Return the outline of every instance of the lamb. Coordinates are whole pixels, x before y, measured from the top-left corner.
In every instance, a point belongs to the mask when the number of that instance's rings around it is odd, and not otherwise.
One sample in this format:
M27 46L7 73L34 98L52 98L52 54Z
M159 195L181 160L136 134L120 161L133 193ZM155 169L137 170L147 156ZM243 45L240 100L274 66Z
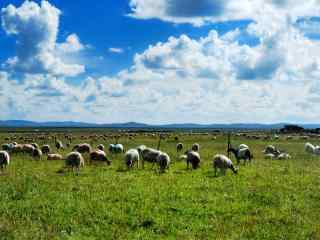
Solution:
M291 159L291 156L287 153L282 153L275 158L279 160L284 160Z
M98 150L104 151L105 147L103 144L99 144L97 147Z
M62 155L58 154L48 154L47 159L48 160L63 160L63 159Z
M0 167L2 170L8 166L10 162L10 157L8 153L9 152L4 151L0 151Z
M214 156L213 161L213 167L215 171L215 176L217 176L217 171L218 169L224 173L222 174L225 174L227 169L231 169L235 175L239 171L235 168L231 160L227 157L224 155L218 154Z
M76 151L83 154L84 153L90 153L92 148L91 148L90 144L86 143L82 143L84 144L78 144L73 147L72 151Z
M251 159L253 158L253 156L250 151L249 148L245 148L243 144L241 149L240 146L241 148L241 144L238 149L231 147L228 149L228 153L231 152L233 153L237 161L237 164L240 164L240 160L244 160L245 162L250 161L251 163Z
M161 152L159 156L157 158L157 162L159 165L160 172L164 172L165 170L169 168L170 162L170 158L168 154L163 152Z
M109 147L109 152L112 153L116 154L121 153L125 152L124 151L124 148L122 144L110 144Z
M109 161L108 159L105 152L101 150L97 150L90 153L90 160L95 161L99 161L106 162L109 166L111 163L110 159Z
M76 152L72 152L67 155L65 160L66 166L73 169L76 168L79 172L80 168L80 167L84 167L84 159L81 154L82 153Z
M48 154L51 152L51 149L49 145L43 145L41 148L42 153L47 155Z
M181 152L183 149L183 144L182 143L178 143L176 146L176 148L177 152Z
M139 168L139 162L140 158L139 151L135 149L131 149L129 150L125 153L124 160L125 163L129 170L131 168L136 164L137 164L137 168Z
M191 163L193 169L197 169L199 166L201 161L200 154L198 152L194 151L188 151L184 154L186 154L187 169L189 169L189 164Z
M195 143L193 144L191 149L193 150L191 151L198 152L199 151L200 145L197 143Z

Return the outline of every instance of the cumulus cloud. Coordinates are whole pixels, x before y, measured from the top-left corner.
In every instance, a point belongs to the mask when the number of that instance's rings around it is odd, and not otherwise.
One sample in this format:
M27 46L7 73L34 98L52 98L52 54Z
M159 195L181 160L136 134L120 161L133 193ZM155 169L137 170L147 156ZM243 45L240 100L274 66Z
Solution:
M294 0L245 0L241 1L235 0L200 0L196 1L188 0L160 0L156 1L148 0L131 0L130 3L131 11L130 16L141 19L158 19L169 22L178 23L190 23L194 25L202 25L208 22L227 21L245 19L257 19L261 13L267 10L276 12L279 14L289 14L292 18L296 18L298 16L312 16L319 15L320 4L318 0L308 0L301 2Z
M67 38L65 43L59 44L56 42L59 28L59 18L61 13L60 10L53 6L48 2L43 0L40 5L32 1L25 1L20 7L16 7L11 4L1 10L2 22L3 28L8 35L13 35L17 37L17 55L8 59L4 65L5 68L13 70L13 71L39 74L46 73L56 75L71 76L75 76L85 71L85 66L78 64L65 63L62 57L57 54L57 51L64 54L78 52L84 48L76 34L72 34Z

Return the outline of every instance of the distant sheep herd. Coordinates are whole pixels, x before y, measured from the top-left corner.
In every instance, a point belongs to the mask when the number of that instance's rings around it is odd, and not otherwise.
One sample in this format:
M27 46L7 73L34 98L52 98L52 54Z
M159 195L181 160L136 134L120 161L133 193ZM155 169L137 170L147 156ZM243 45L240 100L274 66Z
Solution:
M64 157L59 153L54 153L52 147L48 144L44 144L40 147L37 143L18 144L17 142L2 144L2 149L0 152L0 169L3 171L10 163L10 155L19 154L23 154L37 160L42 159L45 154L48 161L54 161L61 160L65 161L65 168L79 171L81 167L84 167L86 161L84 156L87 156L87 161L97 161L106 163L111 166L112 162L105 152L105 147L102 143L93 148L89 143L83 143L74 145L71 152ZM151 163L154 166L158 166L159 172L164 172L169 169L171 163L171 159L167 152L141 145L126 151L122 144L117 143L108 145L108 150L110 155L117 154L123 154L124 165L128 170L136 168L144 168L145 162ZM190 148L184 150L185 146L182 142L178 142L175 147L177 154L184 152L178 158L186 162L187 168L197 169L201 166L200 147L199 143L194 143ZM229 168L235 175L239 172L235 165L229 157L223 154L216 154L212 160L212 166L216 176L218 171L224 175ZM253 160L253 155L248 145L241 143L238 147L228 146L227 153L232 153L238 166L241 162L241 160L245 163L249 163ZM290 159L291 155L285 151L277 148L273 145L268 145L262 152L264 155L265 159L278 160L283 160ZM71 147L72 137L66 136L67 142L66 146L59 140L55 136L54 143L56 151ZM313 155L320 156L320 146L316 146L310 143L306 143L304 147L306 153ZM291 140L292 136L287 136L286 139ZM179 137L175 137L175 141L179 141ZM216 141L216 135L211 139ZM274 139L277 140L278 136L274 135ZM307 137L303 137L304 140L310 139ZM234 137L244 136L238 134ZM133 135L128 138L133 140ZM85 140L85 136L80 138Z

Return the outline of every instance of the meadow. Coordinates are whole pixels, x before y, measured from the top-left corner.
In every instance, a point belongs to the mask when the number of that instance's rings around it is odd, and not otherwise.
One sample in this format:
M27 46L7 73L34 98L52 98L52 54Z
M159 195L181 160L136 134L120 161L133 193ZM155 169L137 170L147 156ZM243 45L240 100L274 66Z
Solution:
M230 171L224 176L215 177L212 166L212 159L215 154L220 153L226 154L227 142L227 135L218 135L216 139L210 135L181 135L176 133L186 149L196 142L200 144L201 168L197 170L187 170L185 162L178 160L176 149L177 141L172 137L161 142L161 149L170 155L172 162L169 170L162 175L147 163L144 169L135 169L127 171L123 163L123 154L115 155L107 154L112 161L111 167L104 164L88 164L77 174L70 172L60 172L65 162L61 161L34 160L24 155L13 155L9 167L0 174L0 239L184 239L320 239L320 157L311 156L304 151L305 140L297 138L288 141L283 137L278 140L250 140L239 137L232 137L232 145L246 143L253 152L254 159L251 164L239 166L239 172L236 176ZM132 139L122 137L118 140L128 149L143 144L152 147L157 147L158 139L153 137L140 135ZM289 160L265 160L262 151L268 144L272 144L290 153L293 158ZM101 142L107 146L112 142L112 138L104 141L90 142L94 146ZM0 136L0 144L5 143L8 133L2 132ZM72 144L85 142L78 138ZM65 154L71 151L67 149L60 152ZM320 140L311 141L319 144Z

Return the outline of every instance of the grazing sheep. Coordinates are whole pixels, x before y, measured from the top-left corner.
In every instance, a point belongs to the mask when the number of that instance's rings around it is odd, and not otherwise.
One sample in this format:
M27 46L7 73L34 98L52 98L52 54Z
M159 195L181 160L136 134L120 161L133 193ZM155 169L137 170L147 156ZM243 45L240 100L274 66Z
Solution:
M63 143L61 141L57 140L56 139L55 145L57 150L62 149L64 148Z
M244 144L240 144L239 147L239 149L249 149L248 145Z
M142 158L142 165L144 168L144 164L145 160L147 162L153 163L153 164L157 162L157 158L160 154L161 152L157 150L151 148L147 148L143 150L142 150L141 154Z
M169 168L170 162L170 158L168 154L163 152L161 152L159 156L157 158L157 162L159 166L160 172L164 172L165 170Z
M108 159L105 152L101 150L97 150L90 153L90 160L93 161L99 161L106 162L109 166L111 163L110 159L109 161Z
M80 168L80 167L84 167L84 159L81 154L82 153L76 152L72 152L67 155L65 160L66 166L73 169L76 168L79 172Z
M31 143L32 146L37 149L40 149L39 145L36 143Z
M142 151L147 148L145 145L141 145L136 148L141 155L141 153Z
M2 144L2 150L4 151L11 152L12 150L16 145L14 143L11 143L7 144Z
M277 150L275 146L272 145L268 145L263 152L264 154L268 154L272 153L272 154L276 152L276 150Z
M215 171L215 176L217 176L217 171L218 169L224 173L222 174L225 174L227 169L231 169L235 175L239 171L235 168L231 160L227 157L224 155L218 154L214 156L213 161L213 167Z
M109 152L115 154L122 153L124 152L124 148L122 144L110 144L109 147Z
M8 153L9 152L4 151L0 151L0 168L3 169L7 167L9 165L10 161L10 157Z
M195 143L193 144L191 149L193 150L191 151L198 152L199 152L200 145L197 143Z
M105 147L103 144L99 144L97 147L98 150L104 151Z
M124 160L125 163L128 168L128 169L133 167L136 163L137 164L137 168L139 168L139 162L140 158L139 151L135 149L131 149L129 150L125 153Z
M84 144L78 144L73 147L72 151L76 151L83 154L84 153L90 153L92 148L91 148L90 144L86 143L82 143Z
M42 155L43 155L41 150L37 148L35 148L32 154L32 157L36 159L41 159Z
M316 147L312 144L310 143L306 143L305 146L305 151L308 153L314 154L315 152Z
M63 159L62 155L58 154L48 154L47 159L48 160L63 160Z
M49 145L43 145L41 148L42 153L46 155L50 153L51 151L51 149Z
M29 144L23 144L22 146L22 150L23 152L28 154L33 155L34 150L36 149L33 145Z
M237 164L240 164L240 160L244 160L245 162L250 161L253 157L253 156L248 148L240 148L236 149L232 147L231 146L228 150L228 153L231 152L233 153L237 161Z
M199 153L195 151L188 151L184 154L186 154L187 169L189 169L189 164L191 163L193 169L197 169L199 167L201 160Z
M183 149L183 144L182 143L178 143L176 146L176 148L177 152L181 152Z
M275 158L278 160L284 160L291 159L291 156L287 153L282 153Z
M17 144L19 145L15 145L12 149L11 152L14 153L22 153L23 151L23 145L21 144Z

